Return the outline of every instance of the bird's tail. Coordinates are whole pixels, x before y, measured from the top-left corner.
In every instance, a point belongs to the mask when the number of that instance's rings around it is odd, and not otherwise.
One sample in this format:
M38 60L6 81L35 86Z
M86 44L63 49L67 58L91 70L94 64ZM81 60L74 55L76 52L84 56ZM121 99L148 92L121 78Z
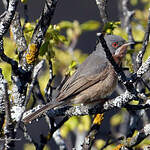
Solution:
M65 105L65 103L63 100L62 102L54 103L56 104L48 103L44 106L40 108L32 113L31 113L28 115L24 117L23 117L22 121L25 123L28 123L32 121L40 116L47 111L56 107L60 106Z

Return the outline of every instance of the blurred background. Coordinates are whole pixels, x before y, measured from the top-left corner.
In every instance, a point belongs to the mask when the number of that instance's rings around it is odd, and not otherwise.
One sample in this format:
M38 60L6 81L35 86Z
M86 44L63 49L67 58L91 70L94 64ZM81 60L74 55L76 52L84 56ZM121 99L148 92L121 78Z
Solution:
M57 24L63 20L72 21L77 20L80 24L90 20L96 20L101 22L99 15L99 11L96 4L94 0L61 0L57 5L56 11L52 20L52 24ZM65 138L65 142L67 143L68 147L74 146L80 143L80 139L82 139L86 134L90 127L91 122L91 118L88 116L84 116L86 117L80 118L76 117L72 118L72 121L62 128L65 132L63 134ZM126 115L121 111L117 114L115 114L119 111L110 111L105 113L104 120L99 131L103 134L98 135L97 139L106 139L109 134L110 130L116 130L116 135L119 128L121 132L127 133L124 129L128 129L120 125L123 124L122 120L126 120L127 123L129 119L127 113ZM96 42L96 33L101 31L97 30L85 32L79 36L77 44L75 48L80 50L84 53L91 53L94 49ZM44 4L43 0L28 0L27 5L28 3L28 14L30 22L35 22L39 17ZM32 138L39 142L39 134L46 134L48 128L43 118L40 121L27 125L29 133L32 133ZM120 11L120 0L108 0L108 5L107 9L109 21L120 21L121 14ZM146 4L149 2L146 0L131 0L129 6L129 10L137 10L140 12L139 19L142 13L148 6ZM25 139L20 139L22 140L17 142L17 149L24 149ZM18 10L23 18L24 18L23 4L19 2ZM52 139L48 144L52 150L57 150L57 145L56 147L55 143ZM0 15L4 10L3 4L0 0ZM24 150L34 149L32 145L26 145ZM23 136L22 132L18 132L18 138ZM111 123L116 128L109 129ZM146 20L142 23L140 25L146 25ZM98 143L104 144L103 140ZM78 137L78 141L74 142ZM144 35L143 31L141 37ZM6 35L9 36L9 34ZM143 18L144 19L147 17Z

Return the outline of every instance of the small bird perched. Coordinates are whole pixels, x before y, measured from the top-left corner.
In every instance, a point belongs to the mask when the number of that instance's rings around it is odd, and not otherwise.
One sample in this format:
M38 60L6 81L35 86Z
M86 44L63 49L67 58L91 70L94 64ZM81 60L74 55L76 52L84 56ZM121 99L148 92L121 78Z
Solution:
M118 78L116 73L113 67L106 57L106 55L102 46L100 42L96 45L96 49L93 53L89 55L85 61L81 64L72 76L68 78L68 79L61 88L58 95L55 99L56 104L49 103L42 107L38 110L34 112L23 118L23 122L27 123L35 119L42 114L51 109L60 106L75 104L94 105L98 103L103 104L107 97L111 95L115 88L117 84ZM107 45L110 50L115 61L118 65L121 65L122 60L126 54L126 50L130 43L126 43L124 39L119 36L113 35L105 35L104 39L106 40Z

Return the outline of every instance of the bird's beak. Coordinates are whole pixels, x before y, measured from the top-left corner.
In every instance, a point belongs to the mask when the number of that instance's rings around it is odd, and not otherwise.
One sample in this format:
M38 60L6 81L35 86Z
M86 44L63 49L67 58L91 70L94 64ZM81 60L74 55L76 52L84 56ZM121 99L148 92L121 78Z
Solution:
M124 56L126 53L127 47L131 45L131 44L135 44L132 42L128 43L126 43L121 46L115 51L115 55L117 56L124 57Z

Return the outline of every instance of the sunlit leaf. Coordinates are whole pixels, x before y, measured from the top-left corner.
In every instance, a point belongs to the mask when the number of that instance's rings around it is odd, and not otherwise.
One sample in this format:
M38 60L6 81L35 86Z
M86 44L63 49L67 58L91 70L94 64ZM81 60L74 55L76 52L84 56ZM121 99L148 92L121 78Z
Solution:
M24 150L36 150L35 146L33 145L35 144L25 144L24 146Z
M130 2L133 6L137 5L138 1L139 0L131 0Z
M103 140L96 140L96 143L95 144L98 149L102 148L105 144L105 141Z
M119 125L122 121L122 116L119 112L119 114L114 114L116 115L112 116L110 122L112 126L114 126Z
M65 123L61 128L60 130L61 134L64 138L67 137L68 133L72 130L74 130L77 126L79 122L78 121L78 117L74 116L75 117L72 117L66 122Z
M47 52L48 48L48 46L49 42L47 41L45 42L44 42L40 48L39 54L42 56Z
M21 2L25 4L25 2L26 4L28 0L21 0Z
M62 35L58 35L58 39L62 42L63 42L67 41L66 37Z
M88 31L97 30L99 28L100 24L98 21L91 20L86 22L82 24L81 23L81 27L82 31Z
M25 33L30 32L34 30L34 25L28 22L28 23L25 24L25 28L24 31Z
M91 121L90 116L87 115L85 116L80 117L80 123L78 127L78 129L80 132L84 131L88 131L89 130L91 125Z
M58 23L58 25L61 29L64 28L71 28L73 25L73 23L69 21L60 21L62 22Z
M117 29L120 24L120 22L110 22L106 23L103 30L107 33L110 34L112 34L114 29L115 29L116 27Z

